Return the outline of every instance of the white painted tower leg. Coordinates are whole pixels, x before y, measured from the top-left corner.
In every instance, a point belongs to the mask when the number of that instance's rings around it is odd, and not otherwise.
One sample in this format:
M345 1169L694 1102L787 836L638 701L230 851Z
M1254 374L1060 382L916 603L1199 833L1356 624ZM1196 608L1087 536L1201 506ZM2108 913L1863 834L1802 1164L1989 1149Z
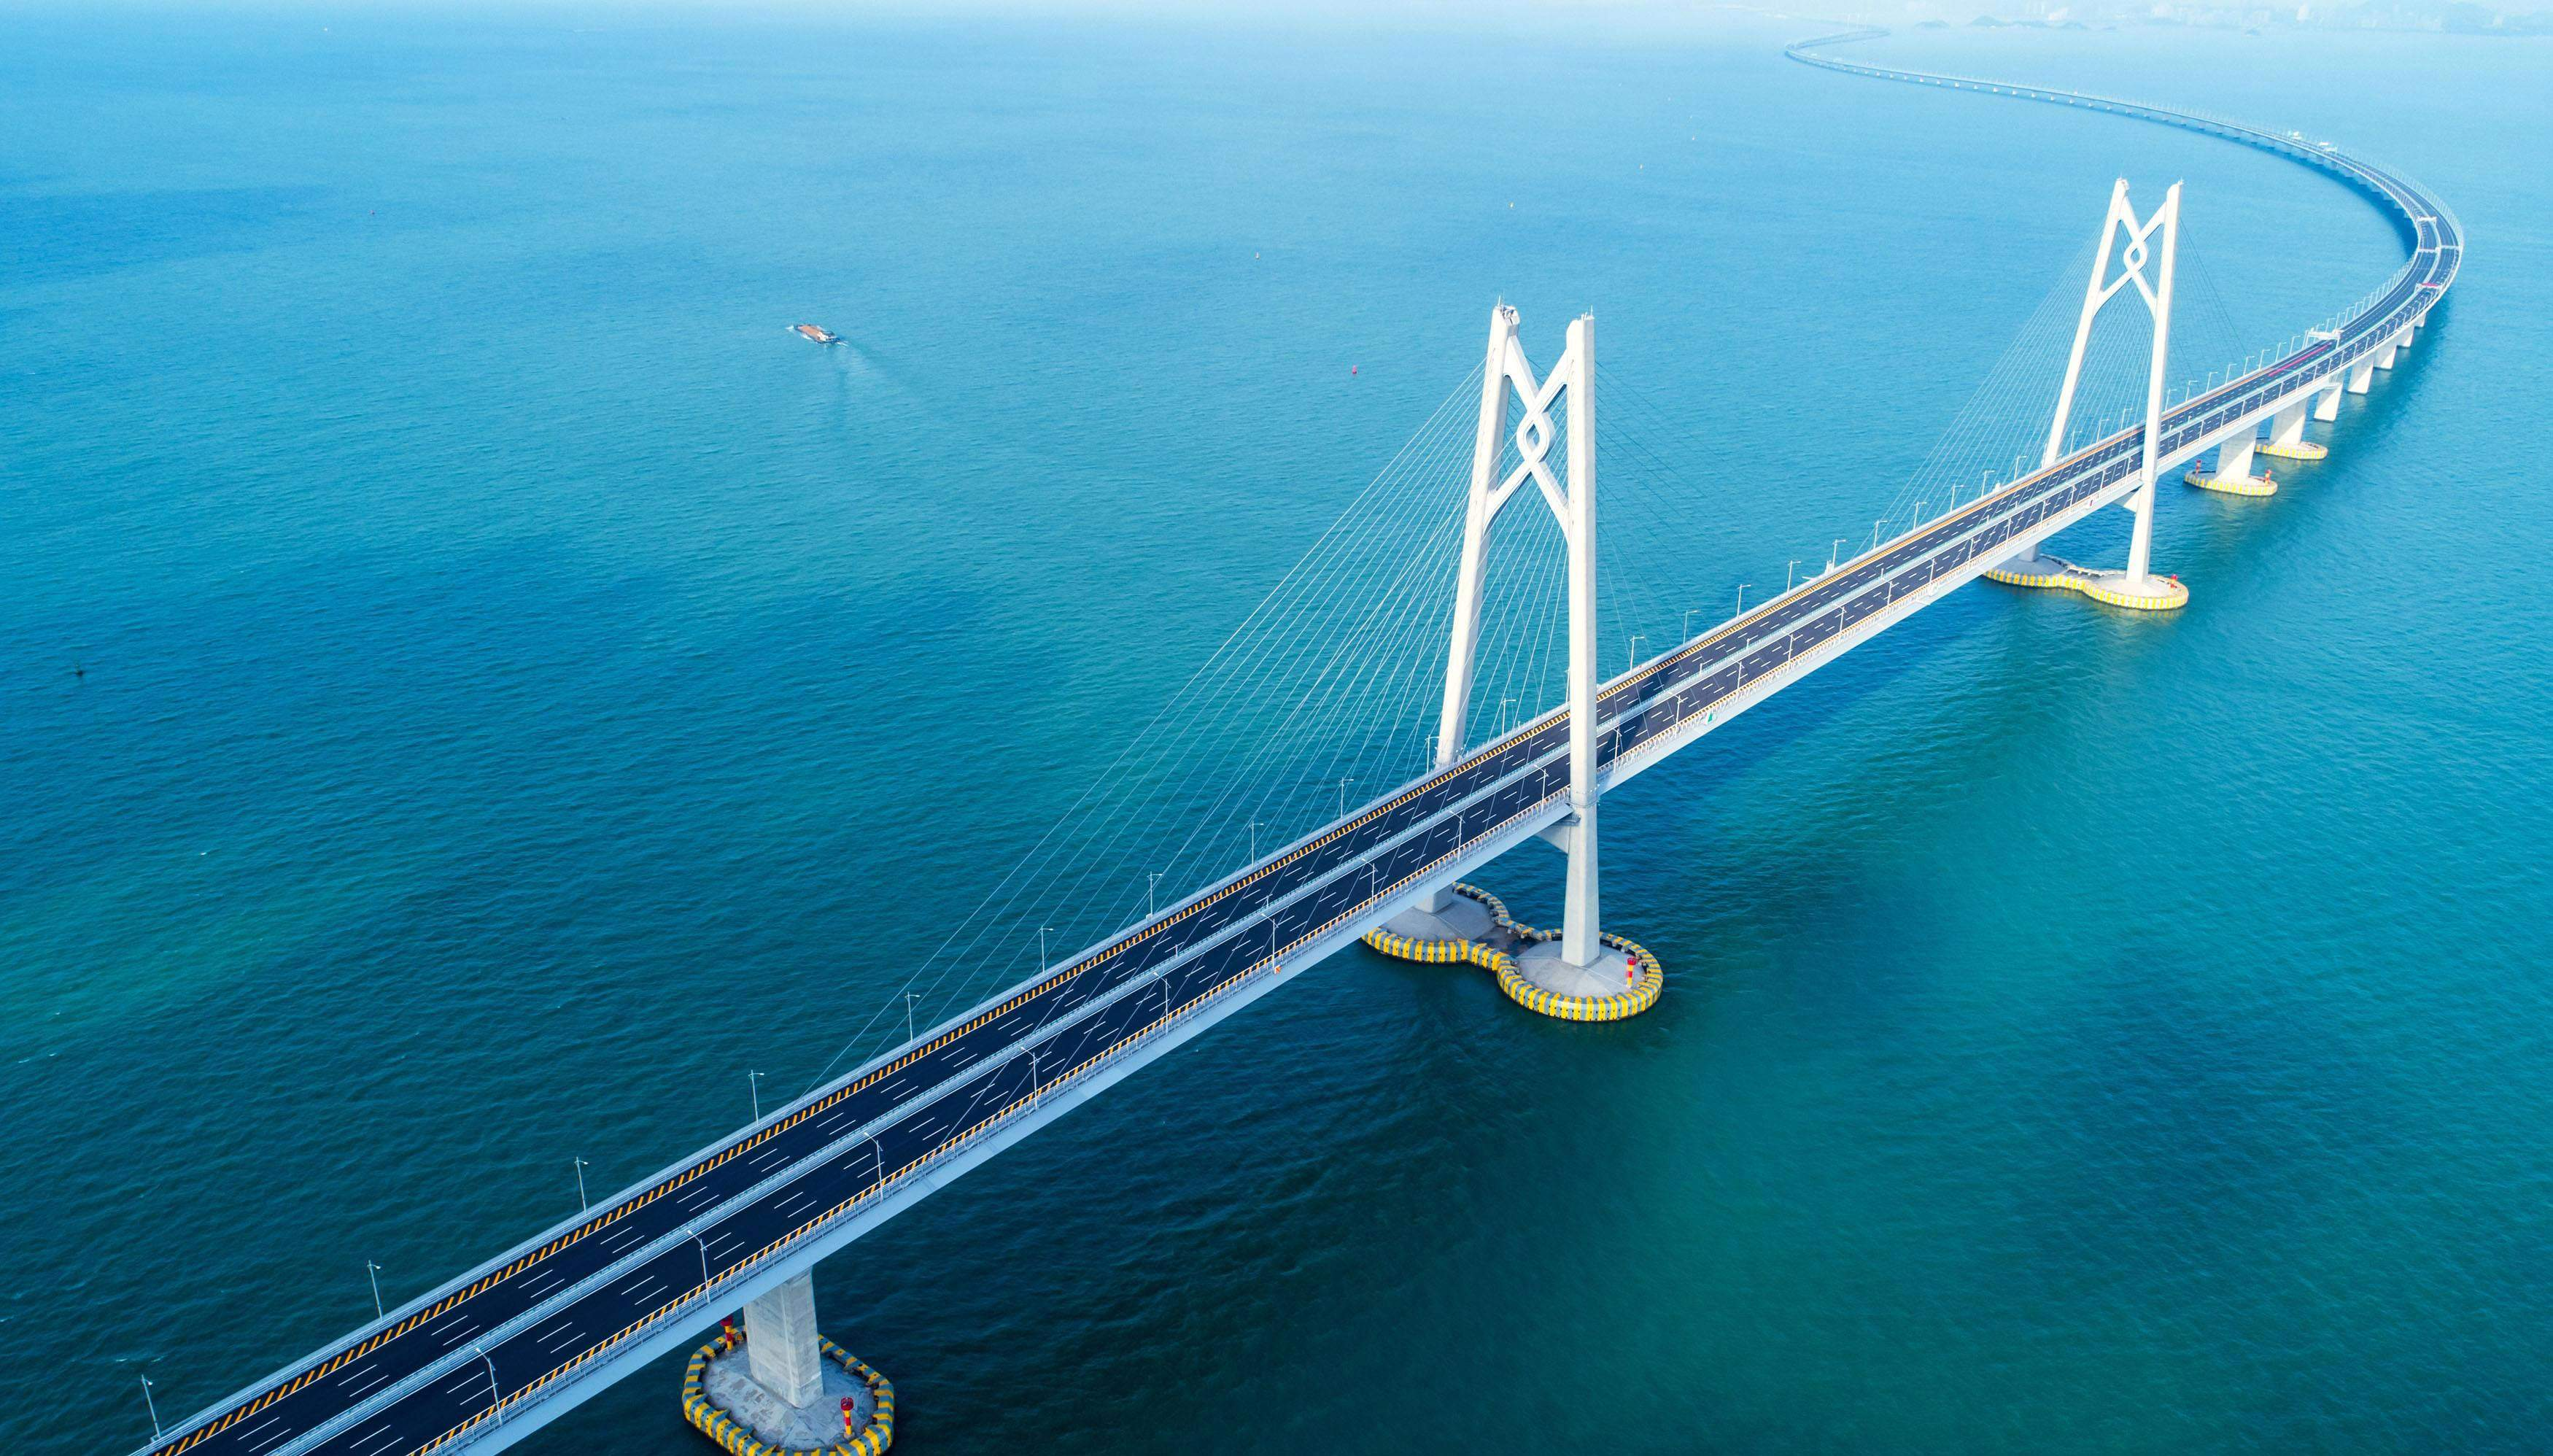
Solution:
M2158 282L2149 290L2140 272L2129 275L2147 296L2153 323L2146 419L2142 449L2141 484L2125 504L2136 516L2121 594L2131 597L2150 596L2150 560L2164 382L2175 272L2177 216L2180 187L2176 182L2167 190L2161 212L2161 241Z
M1598 645L1597 640L1594 352L1592 316L1581 316L1570 324L1568 350L1577 371L1568 386L1568 483L1569 667L1571 799L1576 822L1567 843L1568 866L1561 959L1574 967L1592 967L1602 954L1597 833Z
M1454 616L1441 710L1436 767L1452 767L1463 756L1482 616L1490 528L1511 488L1501 486L1496 469L1503 451L1509 379L1506 370L1519 315L1513 308L1500 304L1494 307L1490 327ZM1456 910L1459 898L1447 889L1435 891L1423 908L1440 913Z
M2105 284L2115 238L2123 224L2134 234L2135 218L2128 204L2128 181L2122 176L2115 181L2078 318L2078 324L2043 452L2041 469L2047 469L2062 457L2071 409L2094 321L2114 290ZM2067 563L2042 555L2035 544L2018 550L1996 566L1994 575L2013 581L2035 583L2065 580Z

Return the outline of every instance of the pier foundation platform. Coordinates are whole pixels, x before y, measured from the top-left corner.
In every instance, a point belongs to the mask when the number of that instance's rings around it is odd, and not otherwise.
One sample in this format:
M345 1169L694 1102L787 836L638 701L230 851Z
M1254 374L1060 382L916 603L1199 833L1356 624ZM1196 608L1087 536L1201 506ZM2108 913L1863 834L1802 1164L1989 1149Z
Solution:
M2172 611L2187 606L2189 590L2174 577L2151 574L2132 584L2126 571L2104 571L2083 567L2062 558L2036 554L2008 561L1981 574L1988 580L2014 586L2075 592L2107 605L2138 611Z
M1525 1008L1559 1019L1579 1021L1620 1020L1653 1006L1663 990L1663 967L1648 951L1618 936L1603 934L1601 953L1587 966L1572 965L1562 958L1558 933L1516 923L1497 896L1469 884L1457 884L1441 897L1439 907L1408 910L1365 938L1365 944L1380 952L1414 961L1470 963L1492 971L1502 994Z
M695 1352L686 1367L681 1405L687 1420L722 1448L738 1456L882 1456L893 1441L894 1399L892 1386L882 1375L816 1331L811 1277L803 1275L749 1303L742 1317L724 1320L718 1335Z

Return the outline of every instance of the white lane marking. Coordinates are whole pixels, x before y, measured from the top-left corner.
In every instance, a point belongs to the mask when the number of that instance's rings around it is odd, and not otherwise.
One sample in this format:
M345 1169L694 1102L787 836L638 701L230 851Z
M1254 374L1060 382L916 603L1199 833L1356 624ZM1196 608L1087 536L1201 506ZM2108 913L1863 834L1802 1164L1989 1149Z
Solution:
M283 1439L289 1433L288 1429L279 1427L250 1445L245 1449L255 1452Z
M535 1337L536 1341L544 1350L553 1355L579 1336L571 1322L564 1322L547 1334Z
M963 1066L975 1059L977 1054L971 1049L957 1048L952 1050L947 1059L948 1065L952 1070Z
M677 1195L676 1202L691 1204L698 1200L714 1200L717 1196L716 1189L704 1184L695 1184L683 1193Z
M619 1291L634 1301L646 1299L658 1282L654 1276L644 1276L634 1283L622 1286Z
M447 1347L469 1336L475 1328L475 1321L460 1325L442 1338L440 1343Z
M767 1160L778 1159L785 1160L785 1153L775 1146L767 1146L759 1152L744 1159L747 1164L759 1167L765 1166Z
M812 1196L803 1190L792 1192L788 1197L777 1201L774 1206L776 1210L786 1215L795 1216L792 1205L813 1200Z
M360 1444L352 1448L355 1456L379 1456L396 1443L396 1438L390 1424L387 1422L374 1430L356 1438Z
M359 1385L350 1384L346 1388L346 1394L350 1396L359 1396L380 1384L388 1378L388 1371L376 1367L371 1369L369 1377Z
M526 1279L524 1287L525 1292L537 1295L545 1292L546 1286L561 1283L561 1278L554 1270L544 1269Z
M445 1395L457 1397L474 1390L478 1381L489 1378L489 1374L484 1365L473 1365L458 1378L444 1389Z
M606 1248L611 1252L617 1253L629 1243L641 1237L640 1231L634 1228L625 1227L602 1240Z

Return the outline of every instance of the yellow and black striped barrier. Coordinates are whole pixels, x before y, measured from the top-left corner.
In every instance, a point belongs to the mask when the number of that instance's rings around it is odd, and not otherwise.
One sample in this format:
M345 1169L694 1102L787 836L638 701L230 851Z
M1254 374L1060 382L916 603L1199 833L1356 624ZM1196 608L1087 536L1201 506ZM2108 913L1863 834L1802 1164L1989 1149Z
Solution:
M1602 943L1626 953L1634 971L1624 991L1600 997L1562 995L1536 985L1521 974L1513 957L1500 950L1470 940L1422 940L1378 930L1363 937L1366 945L1383 953L1422 963L1470 963L1492 971L1500 991L1519 1006L1558 1019L1588 1022L1621 1020L1645 1011L1657 1001L1663 990L1663 966L1650 952L1622 937L1601 932ZM1522 942L1537 943L1556 939L1556 934L1516 922L1498 897L1477 886L1457 882L1451 890L1481 904L1491 912L1495 924Z
M2241 476L2229 477L2207 474L2193 468L2184 475L2185 485L2221 494L2245 497L2266 497L2276 494L2276 487L2274 481L2264 477Z
M872 1414L862 1430L827 1447L794 1450L765 1442L710 1400L703 1387L707 1368L714 1359L740 1346L744 1341L723 1330L695 1352L687 1364L681 1403L687 1420L732 1456L881 1456L893 1444L894 1389L886 1378L828 1338L819 1337L822 1353L864 1383L874 1400Z
M2149 581L2163 587L2159 593L2134 597L2111 589L2105 584L2121 573L2098 573L2055 558L2041 558L2059 568L2053 574L1992 569L1981 574L1986 580L2013 586L2072 591L2107 605L2138 611L2171 611L2187 606L2190 592L2175 576L2150 576Z

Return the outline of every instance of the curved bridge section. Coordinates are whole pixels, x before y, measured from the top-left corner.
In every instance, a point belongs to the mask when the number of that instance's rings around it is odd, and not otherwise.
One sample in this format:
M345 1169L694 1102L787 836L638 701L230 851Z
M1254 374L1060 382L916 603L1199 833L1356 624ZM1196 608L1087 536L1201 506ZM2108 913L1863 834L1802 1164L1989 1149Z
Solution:
M1837 47L1886 37L1885 28L1863 28L1793 44L1784 53L1792 60L1832 71L1956 90L1964 90L2115 114L2201 133L2265 151L2330 174L2373 199L2399 227L2413 255L2386 285L2374 291L2346 316L2340 332L2349 339L2393 337L2404 323L2416 325L2452 282L2461 263L2463 231L2449 208L2411 179L2353 156L2330 143L2309 140L2294 132L2276 133L2205 113L2172 109L2061 89L1862 63L1820 54ZM2313 357L2317 351L2305 349L2281 364ZM2225 390L2237 390L2246 381L2234 381ZM2422 290L2430 296L2414 299L2408 295Z
M201 1411L145 1448L155 1456L373 1456L510 1443L650 1359L687 1346L717 1317L799 1274L1020 1138L1414 904L1570 816L1569 719L1550 714L1389 794L642 1181ZM1602 782L1615 787L1988 568L2130 491L2140 464L2142 423L1882 544L1605 684L1598 699ZM2457 272L2463 236L2448 212L2408 180L2328 148L2202 117L2064 92L1850 64L1812 53L1872 31L1792 48L1794 58L1825 68L2116 112L2219 135L2306 163L2350 181L2403 218L2413 250L2406 267L2326 337L2168 413L2164 462L2176 462L2343 381L2421 322Z

